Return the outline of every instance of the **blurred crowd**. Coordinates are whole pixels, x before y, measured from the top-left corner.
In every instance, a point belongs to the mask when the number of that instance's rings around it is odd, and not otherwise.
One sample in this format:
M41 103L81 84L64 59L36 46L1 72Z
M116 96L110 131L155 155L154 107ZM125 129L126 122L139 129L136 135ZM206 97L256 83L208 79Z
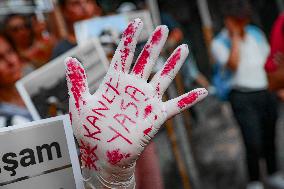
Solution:
M208 53L212 75L204 74L199 70L200 64L195 57L193 48L182 69L182 81L185 92L198 86L207 88L210 93L210 99L217 99L218 104L229 104L233 118L237 124L244 147L248 179L244 187L248 189L264 189L263 180L274 188L284 188L284 179L277 164L275 137L277 121L280 116L279 108L284 100L284 15L280 13L270 30L270 36L265 35L261 27L252 23L253 8L248 0L223 0L220 9L223 21L223 28L214 34L213 38L209 40ZM54 10L48 13L36 12L32 14L25 14L13 13L2 16L0 39L0 128L33 120L15 86L16 82L26 75L47 64L53 59L63 54L69 50L77 46L77 42L74 29L74 23L88 19L143 9L149 9L145 1L123 1L114 4L115 8L108 8L109 1L105 2L92 0L59 0L54 6ZM166 11L161 8L159 13L161 23L169 27L169 37L158 62L164 62L171 52L181 43L189 43L193 39L188 38L187 32L184 28L171 13ZM150 176L139 176L137 189L141 183L146 188L164 188L157 165L158 159L153 158L154 148L150 145L142 156L141 161L148 162L147 166L142 166L138 169L137 174ZM206 117L198 109L192 108L190 112L192 123L205 122ZM264 160L266 175L265 179L261 178L262 170L260 160ZM162 7L163 1L158 1L158 5ZM203 50L205 55L207 50Z

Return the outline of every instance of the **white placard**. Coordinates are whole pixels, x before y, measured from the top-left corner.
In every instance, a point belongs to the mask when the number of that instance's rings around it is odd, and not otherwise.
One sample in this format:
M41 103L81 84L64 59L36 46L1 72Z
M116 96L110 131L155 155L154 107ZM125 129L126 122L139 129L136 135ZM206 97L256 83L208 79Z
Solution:
M37 188L44 189L84 189L84 186L77 154L72 130L68 116L60 116L52 118L32 122L25 124L2 128L0 130L0 189L33 189Z
M37 12L49 12L53 11L54 7L52 1L53 0L0 0L0 15L6 15L14 13L19 14L29 14Z
M30 112L34 120L38 120L42 118L46 118L49 117L39 111L39 107L45 102L41 102L33 103L32 97L39 94L42 89L49 89L51 88L63 80L65 80L65 68L64 61L66 57L70 56L78 58L85 68L88 80L90 92L93 93L98 87L101 81L105 75L108 68L108 61L105 55L105 53L97 39L93 37L93 39L79 46L75 47L69 51L60 56L38 69L29 74L17 82L16 86L19 92L25 103L27 108ZM67 96L67 86L63 88L65 90ZM47 100L47 96L44 100Z
M95 37L100 37L105 32L109 32L115 35L114 38L119 40L122 33L127 26L129 22L134 20L136 18L140 18L142 21L144 25L143 29L140 36L139 41L146 41L153 30L153 23L151 17L150 12L146 10L139 10L141 11L126 12L128 13L119 14L108 16L97 17L90 19L78 22L74 25L76 37L78 43L81 44L89 40L90 38Z

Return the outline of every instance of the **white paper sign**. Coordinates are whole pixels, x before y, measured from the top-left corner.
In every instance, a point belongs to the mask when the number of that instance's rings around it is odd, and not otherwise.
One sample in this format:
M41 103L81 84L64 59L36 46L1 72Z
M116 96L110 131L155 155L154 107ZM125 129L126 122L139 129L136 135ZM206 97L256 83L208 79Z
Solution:
M55 59L38 69L29 74L17 82L16 86L34 120L38 120L42 118L47 118L53 116L48 116L46 112L49 111L46 102L50 96L54 95L54 94L47 95L43 94L42 89L48 89L52 88L62 81L66 81L65 76L65 68L64 61L66 57L70 56L75 57L80 60L83 64L87 74L89 84L89 88L92 93L97 89L101 81L105 75L109 64L104 51L96 38L95 38L83 44L74 48ZM65 96L66 98L60 101L61 105L68 106L67 91L67 86L64 85L63 87L57 90L65 90L64 94L59 94L57 97ZM33 97L36 95L42 95L41 100L34 102ZM65 111L61 114L69 113ZM46 111L41 110L45 109Z
M111 32L109 33L116 35L112 38L119 40L116 42L119 42L120 38L120 36L130 21L132 21L136 18L140 18L142 21L144 25L143 29L140 36L140 41L146 41L153 30L153 25L151 17L150 12L145 10L140 10L142 11L136 11L120 14L113 15L109 16L97 17L90 19L78 22L74 25L77 42L80 44L82 44L87 41L91 38L94 37L98 37L98 38L102 36L104 32Z
M77 156L73 134L68 116L58 116L58 117L37 121L31 122L27 124L20 125L2 128L0 130L0 189L34 189L38 188L43 189L82 189L84 188L81 175L79 161Z

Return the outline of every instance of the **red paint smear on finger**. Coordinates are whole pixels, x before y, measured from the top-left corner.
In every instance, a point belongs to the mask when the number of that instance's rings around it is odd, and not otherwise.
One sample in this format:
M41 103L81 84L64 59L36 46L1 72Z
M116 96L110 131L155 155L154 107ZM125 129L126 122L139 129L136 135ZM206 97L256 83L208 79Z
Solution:
M148 128L143 131L144 133L144 135L148 135L152 130L152 126Z
M158 43L161 39L162 35L162 31L160 27L153 35L151 39L151 44L153 45L154 44L158 44Z
M144 118L146 118L152 111L152 106L151 105L147 105L145 109L144 110Z
M196 92L192 92L190 93L185 97L178 101L177 105L179 108L183 108L189 104L191 104L196 101L196 100L198 97L198 93Z
M123 38L127 38L129 35L133 35L135 29L134 26L133 22L131 22L125 30L123 34ZM127 41L125 41L126 43L127 43ZM128 44L125 44L125 46L126 45Z
M151 46L147 45L143 50L139 58L139 59L135 65L133 69L133 72L138 75L138 74L142 74L143 76L143 71L148 59L150 55L149 48Z
M154 120L157 120L158 116L156 115L155 114Z
M131 42L133 41L133 37L137 28L136 26L136 29L133 22L128 25L128 26L125 30L123 34L124 42L124 47L126 47L122 50L120 50L121 54L121 61L122 67L122 71L124 71L127 58L128 58L130 51L129 47L128 47Z
M112 151L107 151L107 155L106 153L108 160L108 162L113 165L115 165L119 162L124 158L124 155L119 151L121 150L117 149ZM129 154L128 154L125 156L129 157Z
M151 44L146 45L143 50L138 60L133 69L133 72L138 75L139 74L143 75L143 71L145 66L146 65L150 55L150 53L149 49L152 49L153 47L153 45L155 45L159 43L162 37L162 31L160 27L152 36L150 43Z
M122 71L124 71L127 58L128 58L130 50L128 47L125 47L124 50L121 50L121 59L122 63L121 61L122 65Z
M181 56L181 48L179 48L175 53L173 56L171 56L169 60L165 66L161 74L161 76L167 75L170 71L174 69Z
M85 103L85 102L82 98L82 93L84 93L86 89L85 82L86 76L83 68L76 63L75 60L71 59L67 62L68 72L68 76L72 86L71 87L71 91L75 100L75 105L78 111L80 108L80 101L82 101L84 105Z

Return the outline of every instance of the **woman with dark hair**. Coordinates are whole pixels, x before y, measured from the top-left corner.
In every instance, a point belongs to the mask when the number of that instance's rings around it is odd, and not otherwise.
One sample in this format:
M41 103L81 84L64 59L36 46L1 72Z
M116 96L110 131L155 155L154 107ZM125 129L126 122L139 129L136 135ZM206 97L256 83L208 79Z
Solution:
M86 19L91 18L95 16L99 16L103 13L102 12L101 8L97 5L95 0L59 0L59 4L66 24L67 29L67 33L68 33L66 37L60 41L58 43L54 48L52 54L52 59L66 52L71 49L77 45L74 28L74 23Z
M42 14L41 16L41 20L35 15L31 17L31 20L28 20L25 16L17 14L14 14L7 16L4 22L5 28L5 33L7 37L11 42L18 53L23 62L28 63L34 67L37 68L48 62L51 56L52 50L56 42L55 37L51 35L47 32L47 27Z
M6 36L10 41L15 49L19 54L21 58L25 61L27 61L26 53L28 49L32 46L33 39L31 27L26 17L22 15L18 14L11 14L6 17L4 21L4 31Z
M7 40L2 36L0 36L0 127L4 127L21 123L31 121L32 119L29 113L25 108L24 103L17 90L15 86L16 81L21 78L22 74L22 65L20 60L17 54Z

